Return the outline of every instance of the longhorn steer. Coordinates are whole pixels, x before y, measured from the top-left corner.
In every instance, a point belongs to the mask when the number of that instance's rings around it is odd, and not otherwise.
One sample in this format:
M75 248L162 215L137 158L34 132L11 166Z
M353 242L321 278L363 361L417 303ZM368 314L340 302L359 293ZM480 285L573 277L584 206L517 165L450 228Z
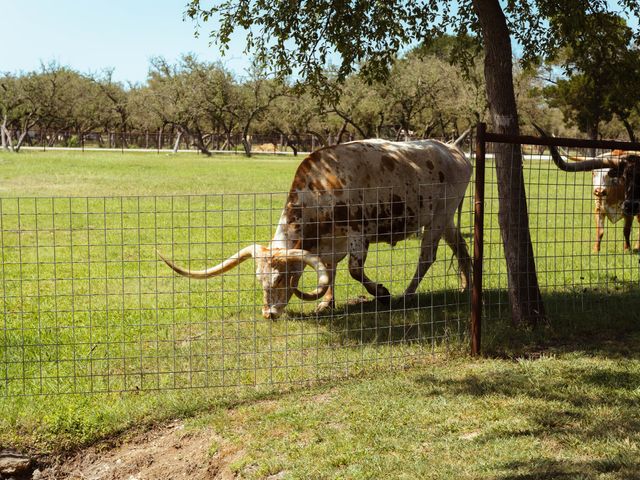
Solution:
M625 198L625 187L622 179L620 175L620 170L616 168L603 169L593 170L592 174L593 182L593 193L595 201L596 238L593 249L596 253L600 251L601 243L604 233L605 218L608 218L613 224L617 223L620 219L624 219L623 235L624 237L624 250L630 250L630 236L633 220L632 216L624 214L622 207L623 202ZM635 248L640 250L640 237ZM611 155L619 155L623 152L615 151ZM638 215L637 220L640 224L640 215Z
M377 242L395 243L412 235L422 233L421 249L415 275L405 291L405 296L415 293L423 277L435 259L437 246L442 235L457 257L463 290L469 284L470 260L466 244L454 222L454 212L463 199L472 171L472 166L458 146L464 135L452 144L429 140L410 142L391 142L380 140L355 141L321 149L310 154L298 167L274 236L268 246L251 245L218 265L202 271L190 271L162 258L176 273L193 278L206 278L221 274L252 257L256 260L256 274L264 290L263 316L271 320L280 316L293 294L304 300L322 300L317 311L334 307L334 283L337 264L349 254L348 268L351 276L363 284L367 291L381 301L388 301L390 294L387 288L368 277L364 270L369 244ZM318 272L319 286L311 293L300 292L297 287L305 265L311 265Z
M618 170L624 190L624 199L622 203L622 210L625 215L632 216L640 214L640 152L636 151L625 151L617 150L610 153L596 157L584 157L583 161L575 163L569 163L563 159L557 147L553 146L549 146L552 159L558 168L567 172L590 171L607 168L614 168ZM549 137L539 126L534 124L534 126L543 137Z
M600 203L596 197L596 242L593 249L597 252L600 248L600 240L604 232L604 215L608 216L614 222L620 219L609 214L608 209L620 207L621 214L625 219L624 233L625 239L625 250L630 248L629 240L633 216L640 215L640 152L617 150L595 157L577 157L571 159L580 161L576 163L570 163L564 160L557 147L549 146L550 153L553 161L559 169L569 172L593 171L594 195L598 196L597 190L610 181L616 185L612 195L605 191L608 198ZM542 128L534 124L533 125L543 137L549 137ZM598 209L607 213L599 214ZM640 240L636 246L640 247ZM617 178L614 183L613 178Z

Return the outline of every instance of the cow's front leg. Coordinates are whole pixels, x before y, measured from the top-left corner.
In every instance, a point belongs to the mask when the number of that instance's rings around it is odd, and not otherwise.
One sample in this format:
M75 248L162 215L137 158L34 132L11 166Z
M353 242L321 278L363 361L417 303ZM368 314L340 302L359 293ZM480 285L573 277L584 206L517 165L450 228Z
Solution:
M387 288L380 284L373 281L365 274L364 267L368 252L369 242L361 237L355 237L349 241L349 272L352 277L363 285L368 292L381 302L386 303L390 303L390 293Z
M598 253L601 247L601 243L604 233L604 221L605 215L596 208L595 214L596 228L596 239L593 248L594 253Z
M640 250L640 215L636 216L636 218L637 221L639 226L638 235L638 239L635 245L635 250L638 251Z
M335 300L334 296L335 286L336 264L326 264L327 272L329 276L329 287L326 293L322 298L322 301L318 305L315 310L316 313L324 313L329 311L335 308Z
M633 217L624 215L624 220L623 234L624 240L624 251L628 251L631 247L630 246L630 237L633 219Z
M436 259L436 253L439 241L443 231L442 227L433 227L426 228L422 238L419 259L415 274L411 282L404 293L405 297L411 296L416 293L418 287L427 271Z

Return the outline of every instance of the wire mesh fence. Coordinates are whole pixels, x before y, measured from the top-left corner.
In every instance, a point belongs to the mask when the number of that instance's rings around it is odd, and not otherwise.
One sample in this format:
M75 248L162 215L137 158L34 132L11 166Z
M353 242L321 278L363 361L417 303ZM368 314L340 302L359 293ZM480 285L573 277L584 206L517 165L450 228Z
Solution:
M607 315L613 309L633 308L638 299L638 285L640 278L638 253L640 225L632 217L623 214L622 205L625 195L625 186L619 169L607 168L581 172L566 172L558 169L545 146L529 144L525 139L503 139L509 148L513 160L522 150L529 226L538 280L548 318L553 322L562 319L575 319L580 315ZM489 322L511 317L508 293L507 270L501 233L498 218L501 200L497 185L497 171L494 157L488 154L486 174L483 283L484 295L484 319ZM606 147L608 142L594 142L591 148L566 147L561 150L564 158L572 164L595 156L618 157L626 155L625 151ZM548 143L564 145L562 139L549 139ZM498 144L488 142L487 151L494 151ZM628 144L627 149L634 149L634 144ZM633 224L633 233L628 237ZM577 141L586 145L588 141ZM620 142L616 148L624 147Z
M156 250L186 268L201 269L220 263L250 244L268 246L279 226L286 193L183 196L0 198L0 241L3 319L0 340L0 396L237 386L304 382L351 374L373 366L401 366L425 355L455 346L465 334L469 310L469 294L460 292L460 279L445 242L441 242L440 255L414 296L402 296L414 275L421 249L419 218L433 219L433 210L416 206L409 216L406 203L396 205L393 199L403 196L398 190L377 188L352 197L341 214L334 198L326 200L345 226L372 221L361 214L369 207L378 207L377 222L392 227L370 243L364 273L390 290L391 298L374 299L349 272L348 259L339 264L334 280L335 307L317 310L322 301L304 302L291 295L292 281L279 284L289 301L284 314L279 319L264 319L264 279L256 276L257 259L245 261L221 275L202 280L177 275L159 259ZM338 220L322 234L324 252L339 258L346 253ZM308 267L296 280L299 291L311 292L318 287L318 274ZM461 231L466 239L470 238L470 200L464 203ZM327 225L312 224L307 232L318 231ZM429 186L420 186L419 194L426 199ZM299 264L288 262L286 268L302 270ZM271 272L270 281L278 281L276 272Z
M451 247L461 253L451 235L440 243L436 260L414 295L404 295L419 265L431 242L420 241L455 216L466 244L472 237L473 188L468 188L458 217L453 214L464 186L439 181L432 184L383 187L319 194L305 203L314 215L292 209L286 214L291 192L166 196L0 198L0 242L3 320L0 335L0 396L246 386L300 383L343 376L372 368L403 366L434 353L465 345L472 294L460 291L461 280ZM514 159L522 150L529 226L538 280L550 319L607 313L612 309L633 309L637 299L639 230L632 217L621 214L626 185L619 168L576 173L560 171L544 148L525 138L496 140L509 143ZM506 265L498 214L500 202L492 143L488 143L484 187L484 232L473 232L483 243L484 273L481 278L484 321L502 321L510 316ZM304 268L299 257L290 262L288 251L304 249L320 254L332 287L313 301L298 299L313 296L324 269ZM200 271L222 263L222 273L203 280L176 275L159 257L156 250L182 268ZM575 143L563 155L576 161L595 154L620 155L620 143L595 152L577 148ZM301 223L299 243L282 241L288 220ZM370 235L359 243L349 241L354 231Z

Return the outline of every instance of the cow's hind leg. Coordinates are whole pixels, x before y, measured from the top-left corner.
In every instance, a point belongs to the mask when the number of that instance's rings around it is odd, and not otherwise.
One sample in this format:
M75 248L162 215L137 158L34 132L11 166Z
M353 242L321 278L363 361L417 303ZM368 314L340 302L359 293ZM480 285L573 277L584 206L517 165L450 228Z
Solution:
M633 217L631 216L626 216L625 214L624 219L623 235L624 239L624 251L628 251L630 248L630 237L633 219Z
M405 296L414 295L424 276L435 260L438 244L443 232L443 228L433 228L433 226L429 228L425 228L421 243L421 248L417 268L412 280L404 293Z
M637 221L639 226L638 235L638 239L635 245L635 249L636 251L640 250L640 215L636 216L636 218Z
M363 237L355 237L349 241L349 272L352 277L363 285L368 292L381 302L390 303L390 293L387 288L380 284L375 282L368 277L364 270L364 265L367 257L369 244Z
M444 238L446 242L452 250L457 259L461 283L461 291L465 291L468 287L470 278L471 266L471 259L468 252L467 245L458 228L452 223L444 229Z

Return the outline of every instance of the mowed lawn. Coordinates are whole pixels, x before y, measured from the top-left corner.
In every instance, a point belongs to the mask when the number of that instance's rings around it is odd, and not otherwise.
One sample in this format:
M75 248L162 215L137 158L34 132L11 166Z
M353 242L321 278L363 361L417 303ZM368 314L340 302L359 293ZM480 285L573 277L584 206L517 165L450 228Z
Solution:
M389 309L370 301L354 301L366 292L341 269L338 279L338 309L332 315L314 316L312 306L293 301L286 317L273 323L259 318L261 295L249 261L223 278L199 282L177 278L156 260L156 247L197 269L222 259L245 245L270 238L299 158L138 154L25 152L19 155L0 154L0 191L2 209L4 313L0 380L0 444L43 452L73 449L127 429L179 417L191 417L192 427L213 426L218 434L211 447L212 456L225 444L243 445L243 454L230 468L242 477L259 478L282 472L293 478L631 478L638 471L640 384L637 255L622 252L621 224L608 228L602 254L592 255L593 226L589 175L572 177L548 170L546 161L527 164L529 207L538 269L551 322L533 331L512 331L507 322L506 278L495 214L497 207L495 187L487 185L486 301L485 350L495 359L471 360L465 355L468 294L460 294L449 250L443 245L415 303L405 304L397 296ZM367 269L399 296L414 271L419 243L413 238L391 249L387 244L372 248ZM471 241L471 204L468 198L462 217L462 233ZM315 385L310 392L304 384L349 376L353 378ZM304 276L307 290L313 288L313 274ZM58 396L28 396L58 391Z

